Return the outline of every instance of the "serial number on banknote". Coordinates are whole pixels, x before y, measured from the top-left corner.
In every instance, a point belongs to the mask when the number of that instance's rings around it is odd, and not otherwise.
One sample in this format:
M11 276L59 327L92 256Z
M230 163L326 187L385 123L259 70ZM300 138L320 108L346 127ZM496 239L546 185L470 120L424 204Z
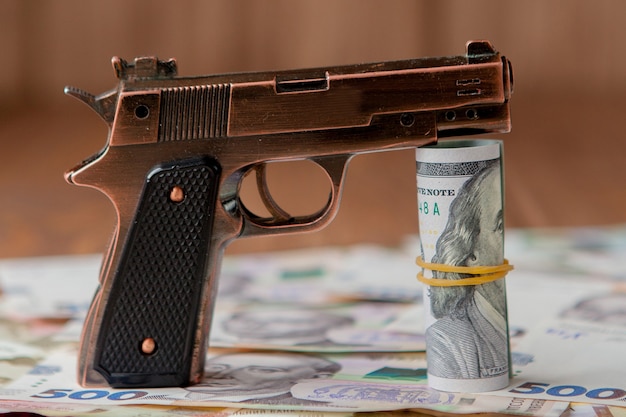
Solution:
M441 214L438 203L435 202L430 204L429 203L428 201L422 201L424 202L419 202L418 205L419 214L441 216Z
M560 385L552 386L548 383L532 382L525 382L510 390L511 393L531 395L533 394L540 395L547 395L560 398L567 397L571 397L584 396L591 399L606 400L617 400L626 401L626 390L618 388L602 388L588 389L579 385Z

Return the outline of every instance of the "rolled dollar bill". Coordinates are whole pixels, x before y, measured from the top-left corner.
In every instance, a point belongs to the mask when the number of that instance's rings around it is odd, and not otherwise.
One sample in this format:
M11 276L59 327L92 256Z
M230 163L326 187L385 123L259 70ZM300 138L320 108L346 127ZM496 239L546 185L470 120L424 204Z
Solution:
M504 259L504 224L502 142L493 140L461 140L457 141L443 141L436 145L417 149L418 210L421 251L418 263L423 269L417 277L428 285L424 295L426 348L428 368L428 384L438 390L458 392L482 392L505 388L509 382L509 348L505 282L503 278L509 268Z

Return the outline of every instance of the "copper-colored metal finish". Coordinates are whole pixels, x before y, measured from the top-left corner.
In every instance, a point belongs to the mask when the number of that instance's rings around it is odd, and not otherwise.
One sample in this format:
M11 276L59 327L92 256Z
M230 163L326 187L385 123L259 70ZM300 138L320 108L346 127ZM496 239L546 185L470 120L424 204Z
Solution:
M467 43L466 55L288 71L228 74L193 77L178 77L175 60L161 61L154 57L141 57L130 63L118 58L113 58L113 66L119 81L117 88L96 96L68 86L66 93L81 100L100 115L111 129L106 148L66 173L67 182L96 188L106 194L114 204L118 219L118 226L101 271L100 287L85 322L79 358L79 382L86 386L107 385L106 379L94 366L98 335L102 328L104 311L126 249L132 246L132 229L146 182L158 167L196 159L208 158L219 163L219 177L215 179L218 192L217 202L211 213L211 236L207 237L206 280L200 295L203 301L197 310L197 328L193 339L188 383L198 382L202 376L222 252L232 240L243 237L319 230L330 222L337 213L348 162L357 154L418 147L435 142L442 137L510 131L509 100L514 89L510 62L484 40ZM307 159L319 165L326 173L331 191L326 205L316 213L294 217L281 208L272 197L265 178L264 164L268 162ZM270 215L262 218L248 210L239 198L241 180L256 169L258 191ZM166 198L184 203L186 191L174 188ZM144 353L153 351L147 337L141 348ZM159 354L166 354L164 346L159 346Z
M185 196L184 191L181 187L177 186L176 186L172 188L172 189L169 197L172 202L179 203L183 201Z
M480 80L481 89L456 85L457 80L467 78L465 65L454 65L442 68L415 68L392 71L384 69L361 74L330 74L328 78L328 88L319 91L282 93L276 91L277 86L274 80L233 85L230 113L232 119L229 125L229 135L236 136L263 133L277 133L326 128L344 128L370 125L373 115L442 109L452 102L457 106L505 101L502 85L502 62L490 62L475 65L469 78ZM428 97L418 107L412 97ZM336 111L328 112L327 106L333 107ZM254 122L259 120L263 120L262 125ZM323 126L319 121L324 120Z
M282 222L288 221L292 216L281 208L275 201L271 195L267 182L266 171L266 164L260 164L255 166L256 180L261 199L267 209L273 217L275 219Z
M156 349L156 341L152 338L147 338L142 341L141 346L141 350L143 354L147 355L151 355L155 353Z

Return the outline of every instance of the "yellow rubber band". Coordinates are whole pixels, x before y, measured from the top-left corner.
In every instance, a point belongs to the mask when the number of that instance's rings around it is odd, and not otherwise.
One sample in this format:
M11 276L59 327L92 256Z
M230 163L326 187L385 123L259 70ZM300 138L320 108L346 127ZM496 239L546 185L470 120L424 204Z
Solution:
M417 278L419 281L430 286L441 286L445 287L458 286L478 285L494 281L502 278L511 270L515 268L505 259L502 265L490 266L475 266L471 267L463 266L454 266L450 265L425 262L420 256L416 260L417 265L425 269L442 272L468 274L477 276L455 280L434 278L428 278L423 275L422 272L418 273Z

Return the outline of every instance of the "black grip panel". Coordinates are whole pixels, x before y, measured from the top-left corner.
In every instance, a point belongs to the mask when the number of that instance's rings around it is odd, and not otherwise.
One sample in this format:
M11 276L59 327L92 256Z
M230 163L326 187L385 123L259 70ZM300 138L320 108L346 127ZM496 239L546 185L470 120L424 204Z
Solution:
M213 221L219 177L219 164L209 160L195 161L157 168L148 176L136 216L129 233L103 316L94 359L94 367L114 387L148 387L181 386L189 383L190 364L201 300L202 288L205 283L206 259Z

